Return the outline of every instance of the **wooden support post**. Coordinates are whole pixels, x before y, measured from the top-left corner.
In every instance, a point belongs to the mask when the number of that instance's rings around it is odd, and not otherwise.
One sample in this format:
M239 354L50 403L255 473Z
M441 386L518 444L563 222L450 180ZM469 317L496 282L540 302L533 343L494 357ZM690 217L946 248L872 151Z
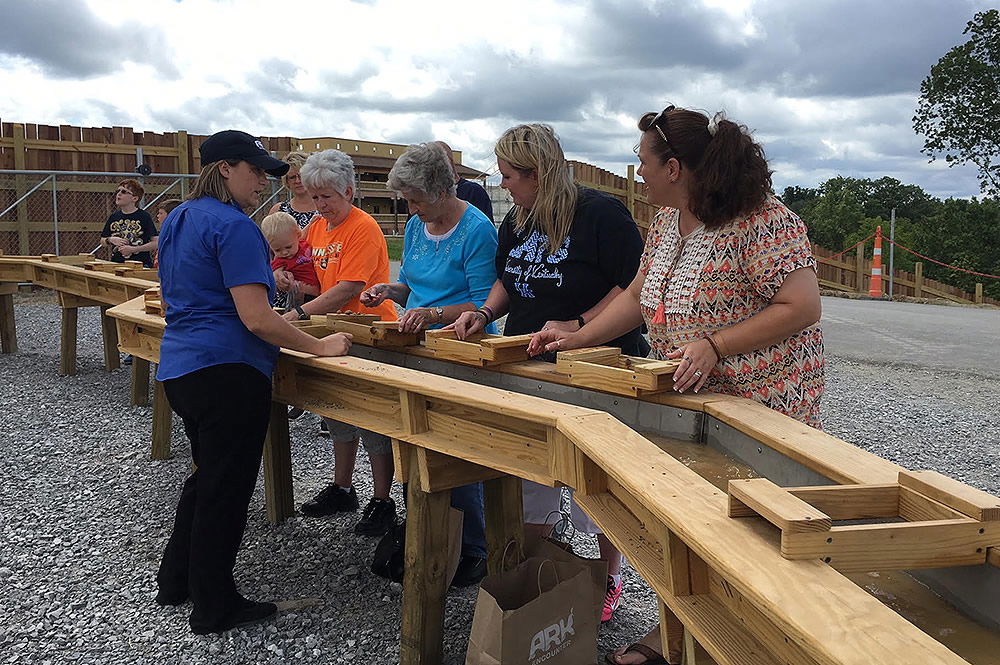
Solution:
M443 632L449 546L449 522L450 492L426 493L419 488L419 477L415 465L411 465L408 487L407 519L400 647L400 665L439 665L443 660Z
M671 665L680 665L683 657L684 641L684 627L678 617L660 600L658 604L660 620L659 624L661 651L665 660Z
M923 296L923 262L916 262L914 268L914 297L919 298Z
M78 325L78 307L62 307L61 312L60 366L59 376L72 376L76 374L77 337Z
M974 304L983 304L983 283L976 283L975 288Z
M111 307L107 306L101 306L101 324L103 347L105 370L110 371L118 369L121 365L118 347L118 336L115 320L108 316L106 312Z
M516 551L507 558L510 563L519 563L524 544L522 489L522 480L514 476L507 476L484 482L484 508L489 574L495 574L503 570L505 550L512 539L517 544L512 548Z
M17 224L19 247L19 253L23 255L30 255L30 246L28 224L28 214L27 201L17 204ZM14 169L19 170L26 170L25 129L23 124L17 123L13 125L14 159ZM15 179L15 199L24 195L28 189L25 175L17 175Z
M867 289L864 282L865 272L865 243L861 242L856 249L856 260L855 267L856 291L860 293L866 293Z
M176 174L186 174L190 172L189 148L189 140L188 133L184 130L179 130L175 135L175 146L177 150L178 160ZM182 200L186 195L186 179L181 179L181 196Z
M171 457L171 438L172 412L162 382L155 381L153 401L153 417L151 457L155 460L165 460Z
M134 406L149 406L149 394L150 362L137 356L133 356L131 376L131 388L130 403Z
M13 295L17 289L17 284L0 284L0 352L5 353L16 353L18 349L17 342L16 325L13 301Z
M697 665L696 642L691 632L685 627L683 630L683 652L682 665Z
M288 405L272 400L270 418L267 437L265 443L263 460L265 497L267 520L273 524L277 524L294 515L294 499L288 418Z

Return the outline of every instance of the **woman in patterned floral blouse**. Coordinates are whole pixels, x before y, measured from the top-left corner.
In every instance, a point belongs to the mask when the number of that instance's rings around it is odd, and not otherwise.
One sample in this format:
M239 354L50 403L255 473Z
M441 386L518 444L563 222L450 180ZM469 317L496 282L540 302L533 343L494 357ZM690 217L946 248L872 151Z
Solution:
M648 188L647 201L662 207L650 225L638 275L632 283L596 317L574 333L551 329L536 333L528 352L555 351L599 345L646 320L655 357L682 360L673 380L677 392L706 390L749 398L810 425L819 428L824 365L822 332L818 324L821 308L814 260L803 222L771 193L771 175L762 149L742 126L725 119L671 106L659 113L647 113L640 118L639 171ZM607 658L609 664L661 663L658 628L637 644L618 650Z

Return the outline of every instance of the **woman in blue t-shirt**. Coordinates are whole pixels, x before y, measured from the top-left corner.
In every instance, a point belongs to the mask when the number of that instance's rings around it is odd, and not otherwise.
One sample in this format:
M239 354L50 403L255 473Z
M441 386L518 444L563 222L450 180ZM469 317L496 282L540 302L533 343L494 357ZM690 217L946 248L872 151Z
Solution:
M209 137L200 147L202 171L191 195L166 218L159 237L159 271L167 325L162 339L157 379L162 381L172 409L182 418L196 468L184 483L172 532L159 566L157 604L178 606L190 598L194 606L188 621L194 634L214 633L265 620L277 612L274 603L250 601L238 593L232 572L246 523L248 506L258 474L271 407L271 376L280 346L322 356L344 355L350 348L350 335L336 334L318 340L293 327L270 308L275 286L266 239L242 209L258 206L269 175L281 176L289 166L270 156L259 140L242 132L227 130Z
M388 186L405 199L412 215L406 226L402 262L397 284L376 284L361 294L361 303L371 308L389 299L406 308L399 320L400 331L416 332L453 323L463 312L471 312L483 305L496 279L495 259L497 247L497 233L491 221L476 207L456 197L456 187L450 157L438 144L429 143L410 147L396 162L388 176ZM464 512L462 555L452 585L466 586L478 582L486 573L486 563L482 483L452 489L452 505ZM488 332L496 332L492 325Z

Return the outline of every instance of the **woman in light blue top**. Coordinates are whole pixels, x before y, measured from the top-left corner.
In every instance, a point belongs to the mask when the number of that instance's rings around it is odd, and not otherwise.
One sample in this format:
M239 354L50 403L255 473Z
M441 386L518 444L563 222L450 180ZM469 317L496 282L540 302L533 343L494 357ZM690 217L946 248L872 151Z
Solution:
M405 199L413 215L406 225L402 263L398 283L374 285L361 294L362 305L373 307L389 299L407 308L399 320L400 331L413 332L452 324L463 312L474 311L484 303L496 279L495 259L497 248L497 234L493 225L479 209L457 198L450 157L437 144L421 144L409 148L397 161L388 177L388 185ZM452 490L452 505L464 511L462 557L452 585L464 586L478 582L486 572L482 487L481 482Z

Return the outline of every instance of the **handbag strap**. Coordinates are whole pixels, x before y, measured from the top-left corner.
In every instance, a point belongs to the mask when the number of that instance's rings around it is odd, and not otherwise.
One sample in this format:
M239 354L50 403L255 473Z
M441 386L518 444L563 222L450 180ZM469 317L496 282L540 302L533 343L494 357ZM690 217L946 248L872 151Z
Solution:
M569 534L564 542L569 542L573 540L576 534L576 528L571 518L566 514L558 510L553 510L545 517L544 525L549 527L549 518L553 515L559 516L559 519L552 523L550 528L544 537L548 538L552 538L555 533L557 537L562 536ZM557 529L561 525L565 525L560 533L556 534Z

